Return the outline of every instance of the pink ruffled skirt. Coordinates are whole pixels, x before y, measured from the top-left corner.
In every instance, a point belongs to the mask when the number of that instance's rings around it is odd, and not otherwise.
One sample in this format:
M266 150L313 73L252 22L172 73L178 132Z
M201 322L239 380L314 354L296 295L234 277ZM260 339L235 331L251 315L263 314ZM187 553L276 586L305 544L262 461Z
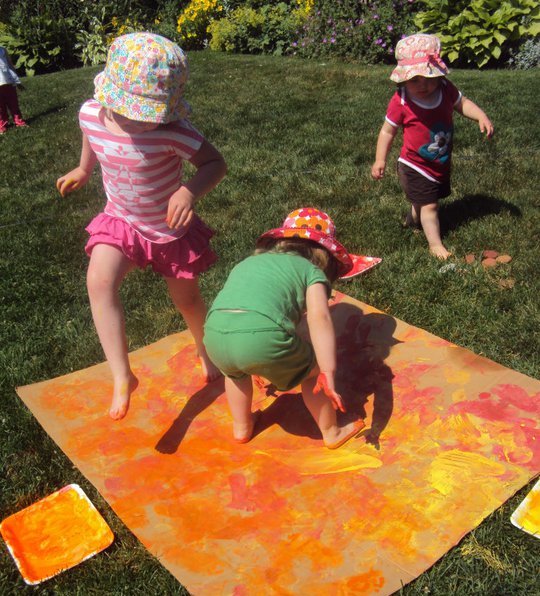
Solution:
M217 256L211 248L209 242L214 233L202 220L195 215L185 235L175 241L164 243L157 243L148 241L133 229L126 221L100 212L85 229L91 235L85 247L86 253L90 256L94 247L98 244L105 244L116 247L131 261L141 268L145 268L150 265L154 271L166 277L193 279L210 268L217 261Z

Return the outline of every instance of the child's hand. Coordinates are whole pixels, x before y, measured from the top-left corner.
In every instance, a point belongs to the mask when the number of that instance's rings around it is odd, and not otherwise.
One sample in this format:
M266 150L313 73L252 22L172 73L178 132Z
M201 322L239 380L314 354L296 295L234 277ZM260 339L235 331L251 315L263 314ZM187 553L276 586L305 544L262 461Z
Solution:
M493 125L487 116L484 115L484 116L479 119L478 123L481 133L485 133L488 139L492 137L494 133L494 129Z
M372 177L376 180L379 180L383 178L385 171L386 166L386 162L384 161L375 161L373 165L372 164L371 173Z
M186 187L182 187L173 194L169 200L166 222L170 229L179 229L182 227L186 227L190 224L193 217L193 203L194 205L193 195L188 191Z
M346 411L340 395L335 391L333 375L329 377L324 373L322 372L318 375L314 389L315 394L322 392L332 403L335 410L339 410L342 412Z
M62 197L64 197L71 192L84 186L87 182L90 176L90 174L81 168L78 167L58 179L56 183L56 186Z

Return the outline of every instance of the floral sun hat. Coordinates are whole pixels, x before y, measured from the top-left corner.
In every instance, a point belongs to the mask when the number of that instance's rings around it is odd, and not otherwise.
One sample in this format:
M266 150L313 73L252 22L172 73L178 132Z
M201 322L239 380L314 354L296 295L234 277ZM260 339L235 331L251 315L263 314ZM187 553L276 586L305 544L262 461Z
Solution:
M445 76L450 71L440 56L440 41L435 35L423 34L415 34L404 38L399 41L396 46L395 55L398 63L390 76L391 80L397 83L402 83L416 76L420 76L431 78Z
M182 119L190 113L190 106L181 98L188 78L188 68L187 59L180 47L169 40L157 34L140 32L124 35L115 39L110 46L104 71L98 74L94 80L95 90L94 98L107 108L132 120L156 123L165 123Z
M339 272L340 276L345 275L353 266L353 260L348 252L335 238L336 229L333 221L326 213L314 208L301 208L289 213L285 220L282 227L269 230L260 236L259 241L265 238L273 238L277 239L298 237L310 240L318 243L330 252L338 261L340 265Z

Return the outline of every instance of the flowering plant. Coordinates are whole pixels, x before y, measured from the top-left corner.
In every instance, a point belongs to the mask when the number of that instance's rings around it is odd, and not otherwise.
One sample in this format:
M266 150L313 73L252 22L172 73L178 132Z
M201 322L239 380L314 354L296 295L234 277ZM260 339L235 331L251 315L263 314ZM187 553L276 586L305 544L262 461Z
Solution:
M224 6L222 0L191 0L180 15L178 19L178 31L181 45L185 49L194 49L203 47L207 42L207 30L210 22L224 11Z
M360 2L353 0L318 0L293 46L293 52L305 57L334 56L358 60L369 63L386 62L393 62L395 45L400 38L414 31L413 18L416 7L414 0L381 0L370 2Z

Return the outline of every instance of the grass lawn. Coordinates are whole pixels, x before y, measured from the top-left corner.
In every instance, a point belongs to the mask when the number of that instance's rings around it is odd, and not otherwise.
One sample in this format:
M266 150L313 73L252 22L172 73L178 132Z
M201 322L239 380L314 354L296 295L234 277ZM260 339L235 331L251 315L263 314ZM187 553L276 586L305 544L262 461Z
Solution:
M193 121L224 154L230 171L223 183L200 204L199 214L219 233L214 242L220 263L200 279L206 300L213 299L232 266L252 250L255 237L280 223L288 211L307 204L327 210L336 221L339 239L354 252L383 257L384 262L369 273L336 288L391 315L540 380L540 195L538 190L540 89L538 71L452 72L451 79L490 115L497 133L491 143L482 138L475 123L456 115L453 193L440 207L445 244L456 254L457 269L446 271L429 255L423 235L401 230L400 221L407 207L391 165L383 182L372 182L369 172L386 105L393 90L388 68L267 57L235 56L203 52L190 55L192 75L186 94L193 107ZM92 322L85 289L85 225L103 206L104 197L97 172L85 189L60 200L54 180L77 164L81 144L76 114L82 101L91 96L96 68L86 68L27 79L20 100L29 129L10 129L0 140L0 510L2 519L72 481L80 484L110 524L117 539L106 552L37 588L25 587L4 546L0 548L0 594L181 594L186 592L141 546L94 489L49 438L16 396L15 387L65 374L104 361ZM402 594L539 594L540 542L510 525L509 516L532 487L532 482L481 524L427 572L403 589ZM164 285L150 272L135 272L122 287L131 350L185 328L168 299ZM489 270L464 263L463 256L490 248L514 257L511 263ZM398 142L391 155L397 157Z

